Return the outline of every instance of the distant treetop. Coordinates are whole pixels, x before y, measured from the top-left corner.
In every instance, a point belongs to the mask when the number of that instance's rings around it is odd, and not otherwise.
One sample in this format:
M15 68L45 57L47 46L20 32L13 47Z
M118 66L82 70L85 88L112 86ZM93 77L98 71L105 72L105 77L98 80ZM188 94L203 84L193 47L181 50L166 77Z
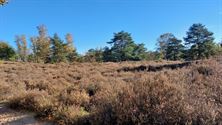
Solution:
M2 6L8 3L8 0L0 0L0 5L2 5Z

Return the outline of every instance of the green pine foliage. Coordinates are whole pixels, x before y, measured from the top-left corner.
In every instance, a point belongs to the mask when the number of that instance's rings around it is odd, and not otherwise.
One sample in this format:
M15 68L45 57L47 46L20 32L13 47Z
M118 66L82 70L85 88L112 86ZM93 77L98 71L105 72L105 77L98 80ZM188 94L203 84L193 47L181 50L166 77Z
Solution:
M171 39L175 38L175 36L171 33L167 33L160 35L160 36L157 40L157 46L158 46L157 50L159 53L159 58L162 59L166 59L166 56L167 46Z
M178 40L177 38L172 38L167 45L166 54L166 59L175 61L177 60L181 60L183 56L184 52L183 54L184 50L184 46L182 44L182 40Z
M182 40L177 39L172 33L164 33L166 34L162 34L158 39L158 44L157 42L158 47L159 57L161 59L172 60L176 61L174 60L181 60L184 54L184 47L182 43Z
M62 62L66 62L67 61L66 56L67 58L67 52L66 54L65 48L66 44L64 44L62 40L59 38L58 34L54 34L54 36L55 37L51 38L51 46L52 44L51 51L51 62L56 63Z
M199 24L194 24L190 27L188 33L187 31L187 35L184 39L186 43L186 45L190 46L189 51L189 55L188 57L193 60L199 59L208 58L213 55L215 54L215 45L214 40L213 33L208 30L203 24L197 23Z
M112 61L116 62L123 61L138 61L144 59L146 52L146 47L145 49L144 44L135 44L135 43L132 38L130 33L122 31L121 32L115 33L114 32L114 37L110 42L106 42L111 45L111 48L105 48L104 54L105 58L104 56L105 61Z

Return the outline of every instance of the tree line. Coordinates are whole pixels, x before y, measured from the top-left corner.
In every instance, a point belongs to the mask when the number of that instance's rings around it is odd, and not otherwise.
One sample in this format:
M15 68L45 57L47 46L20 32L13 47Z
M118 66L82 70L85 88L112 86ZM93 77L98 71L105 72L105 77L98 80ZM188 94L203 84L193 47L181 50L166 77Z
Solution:
M130 33L123 31L114 34L113 38L107 43L109 47L107 46L103 48L95 49L91 49L84 55L78 54L74 45L74 41L72 36L69 32L65 37L65 41L61 39L57 33L56 33L51 37L47 35L47 29L43 24L37 27L38 32L38 36L34 36L30 38L31 46L32 47L28 47L27 43L27 39L25 35L15 36L15 42L17 46L16 50L11 47L7 42L0 41L0 60L21 61L27 62L46 63L73 62L75 61L80 62L111 62L130 61L153 60L174 60L172 61L181 60L195 60L208 58L215 55L222 53L222 48L221 44L215 42L212 32L207 29L205 25L198 23L191 26L187 32L183 40L178 39L171 33L165 33L160 36L157 40L157 49L154 51L148 51L144 43L136 44L132 37Z

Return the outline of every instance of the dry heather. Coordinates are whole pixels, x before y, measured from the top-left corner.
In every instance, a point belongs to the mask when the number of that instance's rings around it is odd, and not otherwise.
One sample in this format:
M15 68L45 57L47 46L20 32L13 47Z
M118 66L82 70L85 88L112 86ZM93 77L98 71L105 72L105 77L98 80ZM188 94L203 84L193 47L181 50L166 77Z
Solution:
M163 125L167 124L196 125L215 125L222 124L222 66L221 62L212 59L192 63L188 65L178 65L178 68L173 67L169 68L170 64L181 63L183 62L134 62L112 63L99 63L47 64L24 63L4 62L0 62L0 100L7 100L12 108L20 109L24 109L36 112L40 118L47 119L55 121L59 124L110 125L128 125L132 124L145 125ZM144 70L145 67L157 68L157 70Z

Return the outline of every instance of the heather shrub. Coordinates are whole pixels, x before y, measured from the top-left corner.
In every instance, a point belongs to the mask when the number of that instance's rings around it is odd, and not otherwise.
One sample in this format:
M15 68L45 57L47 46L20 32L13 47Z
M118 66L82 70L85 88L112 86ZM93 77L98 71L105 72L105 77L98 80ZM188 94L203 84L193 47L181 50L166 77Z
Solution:
M103 89L106 89L104 88L105 86L105 85L101 83L90 83L88 84L81 84L82 88L83 87L90 97L95 95L95 94Z
M94 119L92 120L92 124L161 124L184 124L187 119L185 112L185 108L184 104L183 95L177 89L167 85L168 84L152 82L154 83L138 83L123 87L122 89L115 93L106 93L109 100L103 95L99 95L99 102L96 109L97 113L94 114Z
M214 72L212 68L207 66L198 66L200 67L196 67L198 68L196 69L198 73L199 73L206 76L213 75Z
M66 106L74 105L77 106L83 106L88 104L89 102L89 96L87 92L83 89L77 88L70 88L68 89L64 92L61 93L58 98L59 99L59 103L60 102Z
M108 124L106 125L112 124L116 124L116 120L115 115L113 104L116 98L117 94L118 93L113 90L115 88L108 88L110 89L105 89L99 92L92 98L90 107L91 113L90 122L92 125L101 124Z
M58 110L58 114L55 116L58 124L62 124L61 125L65 124L80 125L84 125L88 123L89 124L88 122L89 112L86 111L83 107L73 106L69 106L65 109L62 109Z
M9 95L10 87L9 85L6 85L2 83L1 85L0 83L0 100L4 100L7 99L8 93Z
M13 98L11 98L10 102L10 106L13 108L26 109L34 111L41 111L41 109L48 106L49 105L53 105L52 99L46 92L34 91L26 91L28 92L21 93Z

